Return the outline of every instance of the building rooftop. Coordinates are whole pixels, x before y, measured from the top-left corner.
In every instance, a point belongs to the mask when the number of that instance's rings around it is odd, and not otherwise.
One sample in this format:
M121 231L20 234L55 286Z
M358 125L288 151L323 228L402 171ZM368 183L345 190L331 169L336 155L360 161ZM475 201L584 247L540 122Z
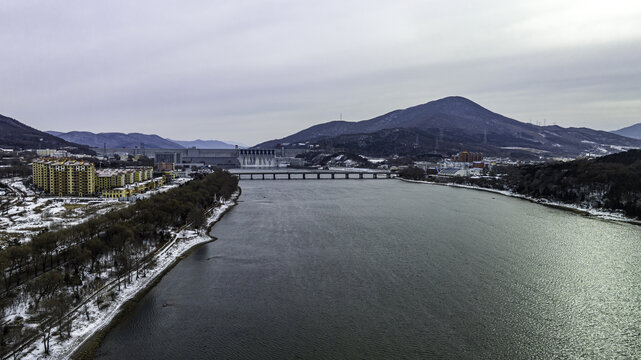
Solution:
M41 163L49 165L65 165L70 166L85 165L90 166L88 165L93 165L93 163L82 160L71 159L67 158L40 158L33 161L36 163Z
M95 174L99 177L108 177L130 173L132 172L132 170L122 169L106 168L108 169L97 169Z

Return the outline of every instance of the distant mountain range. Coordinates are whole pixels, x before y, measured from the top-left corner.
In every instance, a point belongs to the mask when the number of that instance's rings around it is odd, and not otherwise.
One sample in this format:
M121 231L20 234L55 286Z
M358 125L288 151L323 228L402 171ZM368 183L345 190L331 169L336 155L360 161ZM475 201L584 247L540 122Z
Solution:
M636 139L641 139L641 123L637 123L637 124L614 131L612 131L612 133Z
M481 151L489 155L515 156L520 154L525 156L556 155L574 156L587 153L602 155L630 148L641 148L641 141L602 131L593 130L588 128L564 128L557 126L538 126L518 121L493 112L464 97L449 97L401 110L396 110L369 120L354 122L334 121L316 125L284 138L258 144L254 148L273 148L278 144L287 147L306 147L311 144L326 148L340 149L365 155L384 156L396 154L401 155L414 155L430 153L454 153L462 150Z
M230 149L235 148L236 145L217 140L203 140L199 139L191 141L187 141L168 139L172 142L180 145L183 147L188 148L195 147L201 149ZM243 146L239 146L242 148Z
M38 130L28 126L12 118L0 115L0 148L29 149L63 149L73 153L78 153L95 154L87 146L76 143L70 142L60 138Z
M198 148L209 149L221 149L234 148L234 145L228 144L221 141L213 140L177 141L164 138L154 134L128 133L111 132L107 133L95 133L83 131L74 131L65 133L56 131L46 131L50 134L66 140L96 148L101 148L105 146L108 148L133 148L138 147L168 149L177 149L194 146Z
M150 135L138 133L120 133L116 132L104 133L95 133L83 131L73 131L65 133L54 131L47 131L47 133L61 138L65 140L87 145L94 148L101 148L106 145L107 148L132 148L144 146L146 148L181 148L183 147L174 143L157 135Z

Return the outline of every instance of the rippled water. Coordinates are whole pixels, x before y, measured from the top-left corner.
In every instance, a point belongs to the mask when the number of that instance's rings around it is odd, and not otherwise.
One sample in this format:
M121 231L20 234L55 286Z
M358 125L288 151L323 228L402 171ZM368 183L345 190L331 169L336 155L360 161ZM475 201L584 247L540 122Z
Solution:
M101 359L168 359L193 358L292 359L296 358L371 359L444 357L455 358L590 358L641 357L641 227L590 218L491 193L389 180L335 181L242 181L242 201L213 229L218 241L201 247L180 263L108 334L97 355Z

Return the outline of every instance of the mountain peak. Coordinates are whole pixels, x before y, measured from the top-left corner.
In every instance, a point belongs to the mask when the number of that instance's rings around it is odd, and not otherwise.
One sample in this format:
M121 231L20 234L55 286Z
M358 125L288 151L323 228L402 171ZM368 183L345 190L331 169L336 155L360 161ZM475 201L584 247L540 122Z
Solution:
M432 102L454 102L465 103L469 103L477 105L476 103L469 99L461 96L453 95L454 96L449 96L439 99L431 101Z
M611 132L613 133L631 138L637 139L641 139L641 123L639 123Z
M588 129L552 127L541 127L517 121L494 112L462 96L450 96L400 110L396 110L371 119L357 122L330 122L316 125L284 138L270 141L257 145L258 148L272 148L277 144L292 146L299 144L318 144L339 148L353 148L360 153L367 154L388 155L400 152L403 146L407 147L406 153L427 152L433 151L451 153L465 149L485 152L489 154L502 155L508 154L513 150L524 151L535 155L544 154L578 155L584 153L606 153L620 147L636 147L640 145L639 141L615 135L610 133ZM391 131L395 129L404 129L404 133Z
M419 106L419 107L424 105L427 106L435 107L448 112L457 110L474 111L482 111L493 114L494 113L475 102L471 100L461 96L449 96L443 98L431 101Z

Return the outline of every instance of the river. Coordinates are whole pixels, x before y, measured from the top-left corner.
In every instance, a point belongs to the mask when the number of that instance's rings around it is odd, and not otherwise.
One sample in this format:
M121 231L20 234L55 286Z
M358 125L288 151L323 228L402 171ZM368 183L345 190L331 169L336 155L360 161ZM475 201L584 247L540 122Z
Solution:
M97 353L97 359L339 359L508 358L594 358L641 357L641 226L601 220L488 192L387 180L332 180L285 181L240 181L243 192L239 204L214 227L213 233L219 240L199 247L166 275L107 335Z

